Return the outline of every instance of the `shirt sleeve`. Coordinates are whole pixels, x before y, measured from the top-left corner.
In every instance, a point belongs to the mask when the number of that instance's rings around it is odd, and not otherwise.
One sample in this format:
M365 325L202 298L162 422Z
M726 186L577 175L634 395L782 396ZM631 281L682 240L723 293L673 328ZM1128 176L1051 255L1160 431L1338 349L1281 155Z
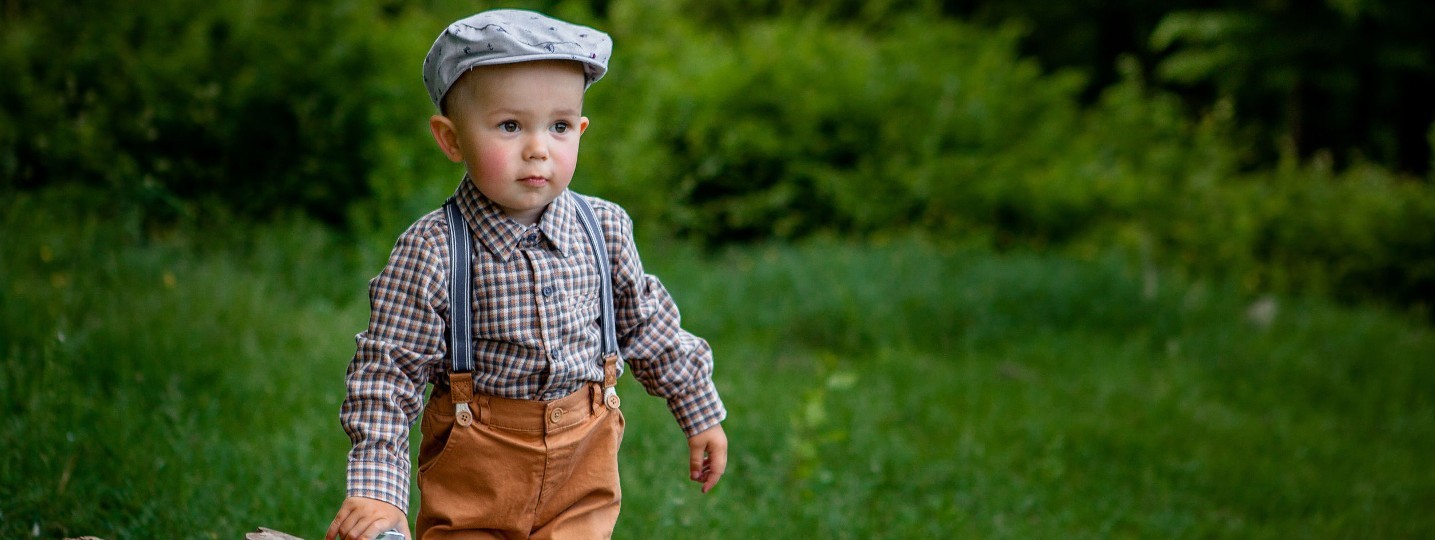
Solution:
M443 249L421 233L418 223L399 238L383 271L369 283L370 321L366 330L356 336L357 348L346 375L346 397L340 410L340 422L353 443L347 462L347 495L371 498L387 502L407 511L409 496L409 431L423 407L423 390L433 366L444 358L447 346L445 341L447 298Z
M614 205L605 205L609 211L601 214L608 237L610 255L613 264L616 323L620 349L629 368L648 393L664 399L684 433L690 438L716 425L726 418L726 411L713 382L713 353L707 341L684 330L678 308L669 293L656 276L644 273L633 238L631 217Z

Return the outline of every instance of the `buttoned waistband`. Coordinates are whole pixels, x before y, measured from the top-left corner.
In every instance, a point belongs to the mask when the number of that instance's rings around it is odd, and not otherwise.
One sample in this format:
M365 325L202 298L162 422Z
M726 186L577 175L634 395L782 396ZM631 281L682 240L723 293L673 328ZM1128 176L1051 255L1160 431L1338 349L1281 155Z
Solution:
M566 396L553 400L543 401L507 398L474 393L472 374L467 372L449 372L447 388L436 387L431 400L440 399L439 406L446 410L452 405L454 421L458 427L467 427L476 421L491 427L515 431L552 432L571 427L596 414L603 408L618 410L621 402L616 392L617 355L604 356L604 383L591 382Z
M604 389L600 383L586 383L584 387L566 396L550 401L542 401L506 398L479 394L472 397L478 422L495 428L518 431L551 432L573 427L594 415L603 408Z

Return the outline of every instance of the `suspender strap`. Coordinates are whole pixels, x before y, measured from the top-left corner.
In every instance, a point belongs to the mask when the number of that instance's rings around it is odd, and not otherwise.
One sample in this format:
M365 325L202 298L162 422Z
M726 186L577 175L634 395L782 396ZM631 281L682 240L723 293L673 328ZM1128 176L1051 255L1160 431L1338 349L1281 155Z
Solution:
M611 266L601 228L593 209L581 196L570 192L570 196L576 202L581 222L589 238L590 247L593 251L602 277L601 288L601 310L600 314L603 340L602 347L602 355L605 360L618 357L618 346L615 325L615 310L613 296ZM606 380L604 385L611 386Z
M470 232L461 215L455 199L451 198L444 205L445 216L450 229L449 241L450 263L449 303L450 309L449 350L453 365L448 376L452 399L455 405L455 422L461 426L470 426L475 418L469 405L472 398L472 373L473 366L472 335L472 309L471 278L472 246Z
M473 371L472 328L472 246L471 235L454 198L450 198L444 205L445 214L450 229L449 244L451 274L449 282L450 317L449 348L452 364L451 372L466 373Z
M621 362L616 334L615 311L612 287L611 265L606 249L601 227L591 206L579 195L569 192L579 210L580 220L589 237L589 243L599 267L602 280L600 288L601 310L600 314L603 340L602 349L602 357L604 364L604 404L611 409L619 409L621 402L616 390L619 363Z
M472 237L453 197L444 204L445 216L450 229L449 243L450 253L450 341L449 348L451 360L450 383L467 384L470 390L463 394L471 394L471 373L473 368L472 329ZM612 408L618 408L619 401L615 388L620 360L616 331L611 265L600 225L592 208L581 196L570 191L565 193L574 202L597 264L600 276L601 303L600 322L602 329L602 357L604 368L605 403ZM455 403L460 420L470 416L466 398L463 403ZM458 379L453 374L463 374Z

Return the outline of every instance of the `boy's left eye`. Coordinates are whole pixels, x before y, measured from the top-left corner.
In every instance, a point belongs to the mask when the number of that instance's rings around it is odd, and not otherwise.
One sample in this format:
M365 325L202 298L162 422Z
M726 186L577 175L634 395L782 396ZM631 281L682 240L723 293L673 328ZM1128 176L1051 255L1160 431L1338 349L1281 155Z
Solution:
M553 131L560 134L567 132L570 126L566 121L559 121L552 126Z

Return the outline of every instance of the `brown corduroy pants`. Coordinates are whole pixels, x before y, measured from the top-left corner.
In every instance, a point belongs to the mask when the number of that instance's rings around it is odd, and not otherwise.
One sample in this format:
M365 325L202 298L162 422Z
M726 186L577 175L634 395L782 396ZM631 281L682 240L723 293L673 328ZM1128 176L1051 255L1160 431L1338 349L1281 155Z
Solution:
M602 384L592 383L569 396L548 402L472 396L471 379L461 375L450 377L450 388L445 393L436 389L423 413L418 475L421 501L416 524L417 540L487 538L610 538L619 512L621 496L617 460L625 423L620 410L605 406ZM455 413L455 402L469 401L472 414Z

